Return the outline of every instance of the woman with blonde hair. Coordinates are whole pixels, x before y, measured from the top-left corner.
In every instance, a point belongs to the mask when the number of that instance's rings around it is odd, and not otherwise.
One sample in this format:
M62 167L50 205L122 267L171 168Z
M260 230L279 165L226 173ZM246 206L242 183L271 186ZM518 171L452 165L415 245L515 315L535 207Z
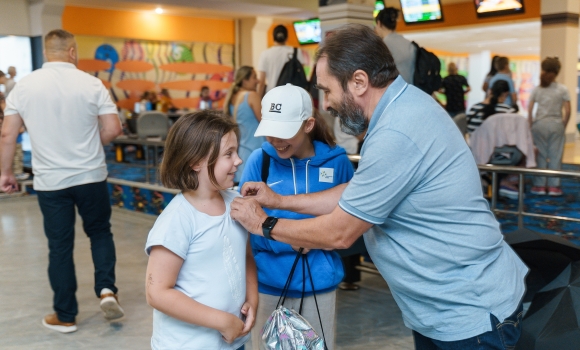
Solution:
M242 66L236 71L234 83L228 93L224 106L224 113L232 117L235 122L238 123L240 131L240 140L238 153L243 162L239 167L233 182L238 183L242 173L246 162L253 150L260 148L265 139L264 137L253 137L261 119L261 100L256 91L258 83L257 75L253 67L247 66Z

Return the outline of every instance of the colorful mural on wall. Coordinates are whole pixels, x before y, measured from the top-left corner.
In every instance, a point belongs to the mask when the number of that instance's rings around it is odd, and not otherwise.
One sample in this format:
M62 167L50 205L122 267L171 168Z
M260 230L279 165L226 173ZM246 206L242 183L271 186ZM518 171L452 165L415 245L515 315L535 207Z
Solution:
M132 110L134 104L146 90L158 92L162 89L168 89L173 100L173 104L178 108L197 108L199 101L199 93L202 86L208 86L212 97L216 101L213 106L219 108L233 80L234 62L234 47L230 44L195 42L167 42L84 36L77 36L79 56L79 68L101 79L119 107Z

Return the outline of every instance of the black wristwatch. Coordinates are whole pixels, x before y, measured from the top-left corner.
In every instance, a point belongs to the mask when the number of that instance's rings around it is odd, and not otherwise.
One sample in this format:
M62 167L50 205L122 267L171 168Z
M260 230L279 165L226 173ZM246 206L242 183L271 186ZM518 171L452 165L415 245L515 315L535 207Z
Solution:
M263 222L262 227L263 236L268 239L273 240L274 240L271 236L271 232L278 220L278 218L274 217L269 217Z

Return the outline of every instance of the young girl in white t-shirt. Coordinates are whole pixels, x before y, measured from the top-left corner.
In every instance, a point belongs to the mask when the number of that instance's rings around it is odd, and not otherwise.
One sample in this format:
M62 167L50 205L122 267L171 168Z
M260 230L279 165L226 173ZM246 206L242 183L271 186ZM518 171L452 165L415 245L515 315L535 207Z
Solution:
M237 349L244 344L254 323L258 299L256 268L246 229L230 218L230 202L240 194L227 188L232 187L235 173L242 161L237 154L239 133L237 125L221 113L213 111L202 111L180 117L170 130L166 142L165 152L160 169L161 180L165 187L182 190L172 200L158 218L148 236L146 249L149 259L146 276L146 295L148 304L154 308L151 347L155 349Z

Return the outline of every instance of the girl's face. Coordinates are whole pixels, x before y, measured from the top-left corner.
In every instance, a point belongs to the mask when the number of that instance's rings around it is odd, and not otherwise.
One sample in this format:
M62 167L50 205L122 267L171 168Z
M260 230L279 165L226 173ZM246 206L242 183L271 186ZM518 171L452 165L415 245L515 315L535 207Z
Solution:
M266 137L267 141L275 148L278 156L283 159L288 159L292 157L302 159L314 156L314 150L312 142L307 134L314 128L315 123L315 119L311 117L305 122L295 136L290 139L283 139L272 137Z
M214 174L220 189L231 188L234 184L234 176L237 168L242 162L237 152L238 144L236 134L232 131L222 137L219 155L214 168ZM207 163L207 159L201 164L192 168L200 173L198 175L200 187L205 186L215 187L211 182L209 178Z
M242 87L247 90L254 91L256 91L258 82L257 76L255 71L253 69L252 72L249 78L242 81Z

